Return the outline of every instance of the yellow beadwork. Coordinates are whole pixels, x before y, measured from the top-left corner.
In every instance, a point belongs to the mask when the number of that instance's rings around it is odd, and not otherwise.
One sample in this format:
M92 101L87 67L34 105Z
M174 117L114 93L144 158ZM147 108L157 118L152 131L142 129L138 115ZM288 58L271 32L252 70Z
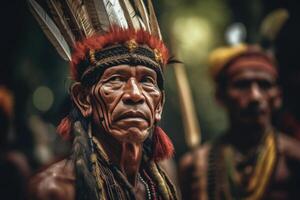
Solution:
M91 49L89 52L90 59L90 63L93 65L97 64L96 63L95 54L95 50Z
M162 64L163 63L163 59L162 54L158 49L154 49L155 60L159 63Z
M276 161L276 146L275 133L271 132L266 135L262 144L263 149L259 153L256 164L253 166L253 171L247 185L242 186L242 177L240 173L234 170L233 174L229 177L236 187L244 187L246 192L248 195L242 199L247 200L257 200L261 199L264 195L275 167ZM228 147L223 150L223 155L229 157L234 158L234 149ZM225 193L233 198L231 193Z
M129 50L129 52L133 52L138 46L138 45L134 39L132 39L128 41L127 40L126 45Z

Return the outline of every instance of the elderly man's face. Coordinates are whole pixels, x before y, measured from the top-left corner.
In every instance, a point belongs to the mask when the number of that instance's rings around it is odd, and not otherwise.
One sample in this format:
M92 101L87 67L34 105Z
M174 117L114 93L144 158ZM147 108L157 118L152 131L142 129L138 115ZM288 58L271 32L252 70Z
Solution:
M271 119L272 113L275 107L279 107L281 100L279 89L276 83L276 77L262 70L245 69L236 73L229 78L227 89L225 96L227 104L231 117L235 120L243 123L256 125L261 126L265 126L270 123Z
M92 87L90 97L91 95L92 112L93 120L96 125L103 127L106 132L110 134L116 139L120 141L139 142L143 142L149 135L151 129L155 122L159 121L161 116L163 100L163 95L157 84L157 75L155 71L145 66L138 66L120 65L106 69L98 82Z

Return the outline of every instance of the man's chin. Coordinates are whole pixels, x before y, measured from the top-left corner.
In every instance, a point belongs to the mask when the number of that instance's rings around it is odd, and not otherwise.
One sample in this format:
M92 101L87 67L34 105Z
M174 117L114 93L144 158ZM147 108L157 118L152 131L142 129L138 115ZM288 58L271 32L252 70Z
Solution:
M247 118L240 118L240 122L245 125L246 125L259 128L262 127L264 127L266 124L266 120L262 119L264 118L256 117L249 117Z
M114 131L111 132L112 136L120 142L138 143L143 143L149 135L149 130L142 130L136 127L131 127L126 130L122 130Z

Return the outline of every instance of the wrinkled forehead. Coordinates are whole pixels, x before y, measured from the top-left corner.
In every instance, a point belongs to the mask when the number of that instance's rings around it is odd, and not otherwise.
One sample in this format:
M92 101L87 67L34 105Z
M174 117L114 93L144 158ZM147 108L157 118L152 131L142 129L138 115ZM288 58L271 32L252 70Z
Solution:
M111 76L118 75L130 76L139 77L146 76L150 76L156 79L157 79L157 72L152 69L148 67L141 65L129 65L123 64L125 65L119 65L108 68L105 70L100 78L100 79L104 79Z
M164 80L163 73L160 68L158 68L150 66L135 64L125 64L127 63L113 66L102 67L96 68L93 72L88 74L84 79L82 79L81 83L86 86L89 87L95 84L99 81L105 77L103 75L107 76L108 74L123 73L129 73L131 70L131 74L134 71L138 71L139 75L147 73L150 74L150 72L154 76L155 76L157 84L160 90L163 91L164 89Z
M259 55L253 54L255 55L250 54L252 55L245 55L238 57L234 59L228 64L227 69L227 74L230 76L241 71L249 69L249 70L253 69L251 70L263 71L275 77L279 74L278 73L276 67L272 61L266 57L262 55L258 54Z
M276 82L277 76L272 73L270 73L267 71L262 69L250 68L243 68L245 69L241 69L230 75L229 80L231 82L239 81L243 80L252 81L262 81Z

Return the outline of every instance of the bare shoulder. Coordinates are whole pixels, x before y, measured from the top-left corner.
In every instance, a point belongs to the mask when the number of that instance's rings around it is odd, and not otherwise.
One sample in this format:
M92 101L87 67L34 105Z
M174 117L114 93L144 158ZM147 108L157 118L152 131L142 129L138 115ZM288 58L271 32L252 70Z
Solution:
M28 191L30 199L39 200L59 200L63 199L66 200L70 200L75 198L75 176L73 163L70 161L65 159L51 165L47 168L34 176L29 183L29 191Z
M180 169L185 169L190 167L190 166L195 164L195 162L196 162L203 167L205 167L206 164L204 163L207 163L208 155L211 148L211 144L207 143L203 145L202 145L193 152L189 152L187 153L180 159L179 166Z
M286 157L288 157L295 160L299 160L300 162L300 141L299 141L296 139L282 133L281 132L278 136L278 149L280 154Z

